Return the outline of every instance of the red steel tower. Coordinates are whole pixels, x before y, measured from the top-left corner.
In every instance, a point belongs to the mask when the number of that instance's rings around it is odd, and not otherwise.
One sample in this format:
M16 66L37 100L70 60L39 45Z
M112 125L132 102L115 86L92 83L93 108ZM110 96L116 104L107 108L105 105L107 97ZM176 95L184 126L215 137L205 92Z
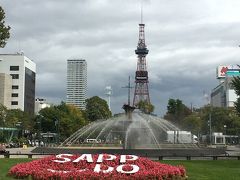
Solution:
M137 48L135 51L138 57L137 66L137 70L135 74L135 89L133 101L133 106L137 107L137 106L140 101L144 101L150 104L150 100L148 86L148 73L146 65L146 55L147 55L149 51L145 43L145 37L144 28L145 24L141 23L140 25L139 23L139 39Z

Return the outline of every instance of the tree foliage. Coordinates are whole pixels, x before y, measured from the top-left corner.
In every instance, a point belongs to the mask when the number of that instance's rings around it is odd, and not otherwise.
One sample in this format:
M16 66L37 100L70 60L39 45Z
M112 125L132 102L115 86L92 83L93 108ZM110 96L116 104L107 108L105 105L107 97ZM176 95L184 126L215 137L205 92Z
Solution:
M4 105L0 104L0 126L2 126L5 120L7 113L7 109Z
M5 13L2 7L0 5L0 48L4 48L8 39L10 38L10 26L5 26L5 20L4 22L5 17Z
M239 116L240 116L240 78L238 75L237 77L233 77L232 84L233 87L235 91L238 96L236 103L235 101L235 105L236 111L237 111Z
M178 125L181 126L181 124L184 118L191 114L191 110L184 104L183 104L181 100L177 99L176 100L174 99L169 99L167 108L167 112L165 116L163 117L168 120L169 120Z
M4 106L0 104L0 125L1 127L14 128L18 128L19 130L19 137L17 138L23 137L21 136L29 137L34 128L33 123L33 117L27 113L19 109L8 109ZM7 138L1 138L1 140L5 139ZM20 131L22 132L21 134ZM6 132L5 135L7 134Z
M31 131L33 128L33 117L31 116L27 113L19 109L8 109L4 106L0 104L0 126L11 127L15 127L18 125L16 124L21 124L21 128Z
M68 105L63 102L59 105L53 106L46 108L42 109L36 117L35 122L35 129L40 128L42 133L52 132L53 133L58 133L58 129L59 127L60 140L64 140L68 137L87 123L86 120L85 116L83 111L72 105Z
M86 100L86 115L88 119L88 120L93 121L100 119L106 119L112 116L112 114L110 110L109 109L107 102L103 99L97 96L95 96Z
M144 113L149 114L153 112L154 110L154 105L151 105L153 104L146 102L148 101L140 101L137 106L141 112L142 111Z
M194 134L196 134L196 135L200 133L203 123L203 121L199 116L199 114L195 113L191 113L193 114L189 115L183 119L182 126L183 129L189 131L190 131Z
M181 100L169 99L168 107L167 108L168 110L164 118L173 122L183 130L191 131L194 134L209 134L210 130L210 116L211 118L211 124L212 132L227 132L227 134L238 135L240 134L240 117L237 115L235 110L231 108L214 107L206 106L194 110L194 112L193 112L183 104ZM223 129L225 125L226 129Z

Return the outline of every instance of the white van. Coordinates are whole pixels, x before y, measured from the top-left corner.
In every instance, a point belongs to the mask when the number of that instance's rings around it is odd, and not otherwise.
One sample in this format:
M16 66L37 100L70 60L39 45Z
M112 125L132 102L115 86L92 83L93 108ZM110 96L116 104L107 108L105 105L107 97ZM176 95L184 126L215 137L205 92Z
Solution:
M86 143L98 143L100 142L96 139L86 139Z

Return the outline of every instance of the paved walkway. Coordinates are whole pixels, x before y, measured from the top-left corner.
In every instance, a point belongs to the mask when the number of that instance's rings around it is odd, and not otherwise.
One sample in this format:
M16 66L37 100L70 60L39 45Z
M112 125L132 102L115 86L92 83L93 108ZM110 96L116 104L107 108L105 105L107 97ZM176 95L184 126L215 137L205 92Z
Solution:
M19 154L17 155L11 155L10 159L11 158L28 158L28 156L26 155L21 155L23 154L27 154L31 153L32 150L36 148L37 147L29 147L25 148L8 148L5 150L9 151L10 154ZM0 155L0 158L4 158L4 155ZM36 156L34 157L33 155L33 158L38 158L41 156Z
M240 156L240 146L238 145L234 146L227 146L227 150L226 151L229 155L236 156Z
M31 153L32 150L36 148L34 147L29 147L25 148L8 148L5 150L9 151L10 154L13 153L25 154L26 153Z

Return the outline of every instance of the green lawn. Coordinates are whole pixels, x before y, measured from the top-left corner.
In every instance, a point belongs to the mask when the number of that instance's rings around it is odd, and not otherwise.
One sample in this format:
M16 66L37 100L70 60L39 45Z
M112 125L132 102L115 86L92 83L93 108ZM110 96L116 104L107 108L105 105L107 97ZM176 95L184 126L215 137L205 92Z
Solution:
M160 162L163 163L174 165L182 165L186 168L188 177L189 177L189 180L239 180L240 178L240 161L236 160L219 160L215 161L211 160L204 160L180 161L170 160L168 161L165 160ZM31 161L31 159L8 159L2 158L4 159L0 159L0 180L7 180L14 179L9 177L6 176L9 169L14 165L18 163Z
M187 176L189 177L189 180L239 180L240 178L240 161L238 160L216 160L218 161L210 160L201 160L181 161L171 161L173 160L165 161L165 160L160 162L173 165L182 165L186 168L187 172Z
M0 180L10 180L14 178L12 178L7 176L8 170L14 165L19 163L31 161L31 159L23 158L25 159L14 159L16 158L12 159L14 158L10 159L12 158L9 159L5 158L1 158L0 161Z

